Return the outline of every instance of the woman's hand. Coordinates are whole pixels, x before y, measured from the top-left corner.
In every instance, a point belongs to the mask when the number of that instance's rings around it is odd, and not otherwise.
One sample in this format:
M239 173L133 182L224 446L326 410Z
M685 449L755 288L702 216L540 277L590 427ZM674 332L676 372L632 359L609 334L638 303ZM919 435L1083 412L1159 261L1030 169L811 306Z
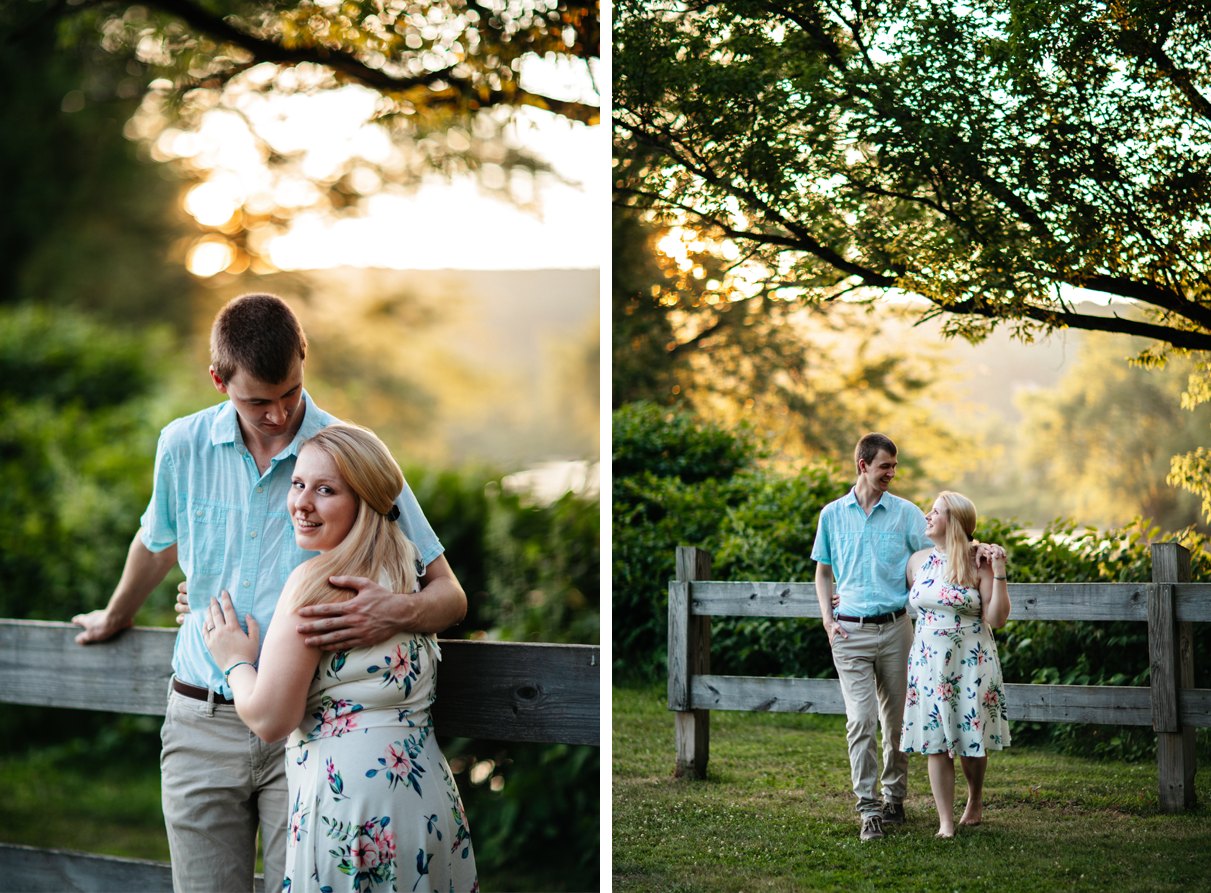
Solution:
M1001 545L986 543L977 543L975 553L975 560L977 568L981 567L986 562L997 571L997 576L1003 576L1005 564L1007 560L1007 552ZM1000 562L999 568L996 561Z
M259 653L259 626L251 614L246 615L248 634L239 625L228 591L221 591L221 601L212 598L203 622L203 640L221 669L225 671L240 660L255 664Z
M977 566L983 563L980 573L979 584L983 616L992 628L1000 628L1007 621L1011 608L1007 585L1007 551L997 544L979 544L977 551Z

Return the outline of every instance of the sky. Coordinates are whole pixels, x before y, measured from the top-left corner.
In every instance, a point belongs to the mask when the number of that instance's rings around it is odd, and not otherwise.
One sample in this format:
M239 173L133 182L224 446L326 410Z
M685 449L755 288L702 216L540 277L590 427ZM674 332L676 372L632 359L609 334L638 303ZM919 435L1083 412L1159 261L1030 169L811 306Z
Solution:
M229 220L236 209L277 206L297 209L287 231L266 230L259 246L279 270L327 269L344 265L396 269L531 269L600 267L609 243L608 213L609 146L606 128L573 122L534 108L521 109L507 131L509 144L530 150L551 165L552 174L514 175L512 185L530 207L514 204L469 178L446 181L433 176L416 190L384 188L372 165L390 161L395 150L383 130L371 122L379 95L367 88L351 85L335 90L283 95L251 89L233 97L232 107L206 111L195 131L164 130L153 140L152 157L184 160L205 179L186 195L185 208L199 223L217 228ZM556 98L599 104L590 69L578 59L557 63L530 56L521 70L523 87ZM338 217L322 207L309 210L319 193L306 177L322 178L359 157L371 164L357 166L351 181L364 195L359 215ZM234 255L218 233L192 247L186 264L196 275L210 276L229 266ZM266 166L248 123L280 153L295 155L300 177L275 176ZM247 73L252 82L275 76L277 69L266 64ZM488 185L504 183L505 172L490 165L484 178ZM130 135L151 131L154 121L136 118Z

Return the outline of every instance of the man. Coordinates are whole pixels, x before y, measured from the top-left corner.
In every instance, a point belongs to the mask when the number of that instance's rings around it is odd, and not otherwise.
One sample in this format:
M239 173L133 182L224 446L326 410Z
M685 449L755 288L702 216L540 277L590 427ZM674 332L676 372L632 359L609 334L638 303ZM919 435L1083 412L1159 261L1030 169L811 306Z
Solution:
M171 423L162 431L157 450L153 496L130 548L123 574L106 608L72 618L84 630L76 637L80 644L104 640L132 624L135 613L173 565L179 563L187 576L189 605L173 653L173 679L162 734L162 797L176 891L252 889L257 828L261 829L266 890L280 889L283 880L288 812L283 743L265 744L238 719L224 675L203 643L201 625L211 598L229 592L239 617L251 613L265 632L289 572L314 554L297 547L285 502L300 444L336 419L317 408L302 387L307 340L292 310L278 297L257 293L234 299L218 313L211 333L211 380L228 401ZM359 591L347 602L304 609L301 614L319 618L298 626L309 645L340 651L383 641L399 631L436 632L458 622L466 612L466 597L443 555L441 546L407 485L396 501L403 530L418 547L425 566L421 591L398 595L363 577L332 577L332 584Z
M922 511L910 502L887 492L897 467L897 447L883 434L869 433L854 448L857 480L851 492L822 509L811 557L816 563L816 591L846 706L848 744L852 782L862 820L860 837L863 841L883 838L883 826L904 824L908 756L898 750L907 684L907 663L914 633L907 612L906 565L911 554L932 544L925 536L926 522ZM876 722L882 725L884 764L882 775L882 802L876 797ZM834 583L838 603L834 614Z

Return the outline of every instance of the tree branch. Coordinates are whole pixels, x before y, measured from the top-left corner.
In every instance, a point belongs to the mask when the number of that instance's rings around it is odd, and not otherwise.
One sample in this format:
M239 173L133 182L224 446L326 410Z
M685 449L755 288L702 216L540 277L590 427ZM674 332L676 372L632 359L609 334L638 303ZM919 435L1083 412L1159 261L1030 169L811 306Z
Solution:
M1167 343L1177 348L1204 351L1211 350L1211 333L1185 331L1141 321L1131 320L1116 316L1104 317L1059 310L1052 310L1027 305L1019 310L1021 316L1049 325L1087 330L1133 335ZM1002 319L1010 318L999 308L970 300L963 302L947 304L931 298L932 303L941 310L949 313L982 316L987 318Z
M311 63L327 67L377 90L385 92L401 92L418 87L431 88L433 84L440 81L450 85L457 96L481 105L505 103L532 106L549 110L573 120L595 123L599 120L600 109L585 104L552 99L517 88L509 91L493 91L483 95L477 86L464 79L453 76L448 68L413 77L396 77L383 70L369 66L352 54L341 49L320 44L288 48L277 42L251 34L232 25L228 20L197 6L188 0L147 0L148 4L179 18L187 24L220 42L234 44L252 53L259 61L290 65ZM443 99L440 91L435 91L436 104L449 104L453 98Z

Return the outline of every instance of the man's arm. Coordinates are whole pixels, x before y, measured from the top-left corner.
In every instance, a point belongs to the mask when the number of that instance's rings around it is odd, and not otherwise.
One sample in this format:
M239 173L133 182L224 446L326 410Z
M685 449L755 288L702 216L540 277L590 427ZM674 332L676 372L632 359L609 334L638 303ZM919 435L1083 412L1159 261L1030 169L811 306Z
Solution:
M120 580L106 608L74 616L71 622L84 628L74 641L80 644L103 641L132 625L134 616L154 589L177 562L177 548L175 544L159 552L151 552L137 533L132 542Z
M300 608L299 615L308 621L298 625L297 632L307 637L304 644L330 651L337 651L377 644L401 632L431 633L441 631L459 622L466 614L466 595L443 554L427 566L422 589L414 593L393 593L368 578L352 576L335 576L329 579L334 586L358 590L358 595L344 602L311 605Z
M831 565L817 561L815 577L816 594L821 609L824 627L828 636L830 646L838 633L845 639L848 635L833 616L833 573Z

